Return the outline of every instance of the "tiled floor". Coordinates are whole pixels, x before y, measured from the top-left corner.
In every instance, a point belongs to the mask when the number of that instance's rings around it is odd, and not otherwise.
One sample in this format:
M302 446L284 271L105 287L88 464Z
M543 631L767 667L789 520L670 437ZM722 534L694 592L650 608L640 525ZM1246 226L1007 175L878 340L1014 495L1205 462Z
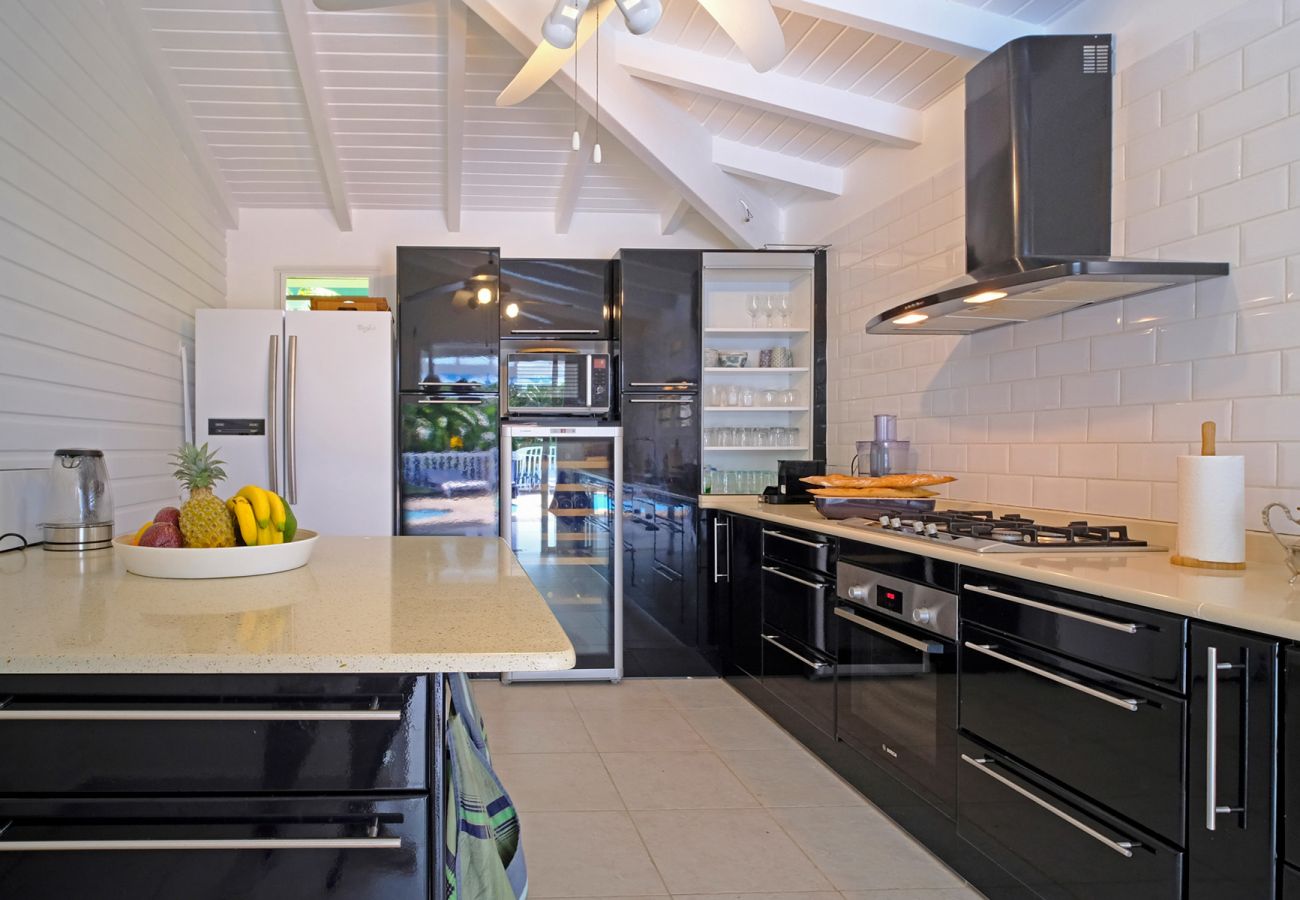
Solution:
M704 898L729 895L725 900L970 900L981 897L729 686L718 679L632 680L620 684L528 685L475 681L475 693L486 722L494 763L520 810L533 898Z

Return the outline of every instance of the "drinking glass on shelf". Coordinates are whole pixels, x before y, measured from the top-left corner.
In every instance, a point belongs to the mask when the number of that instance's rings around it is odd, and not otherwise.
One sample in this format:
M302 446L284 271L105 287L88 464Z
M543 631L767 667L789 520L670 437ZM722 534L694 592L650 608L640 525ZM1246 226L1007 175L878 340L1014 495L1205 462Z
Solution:
M745 388L740 394L740 402L742 407L753 407L755 403L755 391L750 388Z
M739 387L733 384L727 386L726 393L726 398L725 405L731 407L738 406L740 402L740 394Z
M779 296L778 304L782 328L788 328L790 324L791 314L791 297L789 293L784 293Z
M787 407L795 407L799 405L799 395L797 391L790 389L782 392L780 399L781 405Z
M755 293L748 294L748 302L747 307L750 318L751 328L756 328L760 307L760 300L759 295Z
M702 430L703 445L706 447L712 447L716 442L716 429L711 427L707 427Z
M760 396L760 405L767 407L771 407L777 405L778 395L775 390L768 389L763 391Z
M786 429L787 440L790 447L795 447L799 446L801 441L800 434L800 429L797 427L791 427Z

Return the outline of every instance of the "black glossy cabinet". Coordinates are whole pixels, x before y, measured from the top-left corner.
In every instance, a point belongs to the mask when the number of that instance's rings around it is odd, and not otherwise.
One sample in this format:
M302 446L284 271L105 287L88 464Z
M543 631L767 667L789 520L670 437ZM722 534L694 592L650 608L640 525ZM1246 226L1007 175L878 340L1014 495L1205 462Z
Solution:
M1278 674L1278 647L1277 642L1195 623L1190 634L1191 707L1189 741L1188 900L1273 898L1276 887L1276 842Z
M699 251L679 250L634 250L620 251L620 285L619 322L621 384L624 392L654 391L665 386L688 384L693 391L699 387L702 375L701 347L702 343L702 256Z
M142 898L184 898L188 900L282 900L286 898L427 900L430 881L430 811L426 797L396 796L278 799L171 796L145 799L0 799L0 822L7 823L2 841L13 849L0 854L0 896L7 898L57 898L61 900L138 900Z
M700 493L701 467L700 397L694 394L660 394L656 395L623 396L622 400L621 417L624 439L624 478L626 483L692 497Z
M499 376L498 298L500 278L499 250L492 248L397 247L397 312L399 390L403 392L429 392L456 390L472 393L496 392Z
M1282 884L1280 894L1281 900L1300 900L1300 869L1285 864L1282 868Z
M761 552L762 541L761 522L750 517L716 513L710 521L710 567L706 570L712 605L719 610L723 669L725 674L741 674L758 679L762 671L762 636L763 630Z
M1291 646L1284 653L1285 668L1284 719L1280 754L1284 762L1284 770L1281 774L1284 793L1281 808L1281 822L1285 862L1297 868L1289 870L1291 879L1296 882L1283 892L1284 897L1300 899L1300 647Z
M613 330L612 287L613 262L597 259L503 259L501 265L500 334L502 338L552 338L582 340L609 340Z

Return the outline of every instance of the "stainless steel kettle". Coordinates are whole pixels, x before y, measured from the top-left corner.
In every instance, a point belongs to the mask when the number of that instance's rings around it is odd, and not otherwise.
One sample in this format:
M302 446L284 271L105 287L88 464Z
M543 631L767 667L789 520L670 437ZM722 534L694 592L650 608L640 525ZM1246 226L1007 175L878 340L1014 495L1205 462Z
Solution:
M80 551L110 548L113 536L113 500L103 452L96 449L68 448L56 450L47 481L43 543L44 549L58 551Z

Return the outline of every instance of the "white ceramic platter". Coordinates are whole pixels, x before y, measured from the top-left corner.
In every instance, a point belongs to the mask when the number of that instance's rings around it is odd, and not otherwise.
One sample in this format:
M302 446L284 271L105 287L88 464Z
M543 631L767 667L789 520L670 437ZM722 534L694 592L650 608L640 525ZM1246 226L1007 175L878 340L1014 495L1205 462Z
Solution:
M129 572L146 577L178 579L200 579L254 576L286 571L304 566L311 557L318 535L315 531L299 529L291 543L229 548L170 548L142 547L131 544L125 536L114 539L113 545Z

